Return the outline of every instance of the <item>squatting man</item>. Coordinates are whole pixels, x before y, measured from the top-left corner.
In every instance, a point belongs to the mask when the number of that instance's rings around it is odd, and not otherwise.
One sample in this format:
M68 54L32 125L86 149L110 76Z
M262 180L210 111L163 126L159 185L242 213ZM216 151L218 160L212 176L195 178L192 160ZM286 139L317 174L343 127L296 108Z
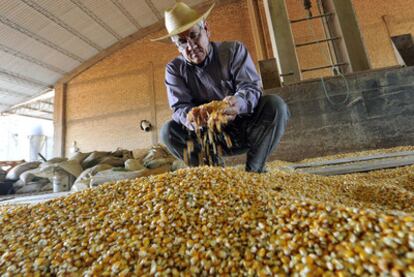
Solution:
M223 114L229 122L223 129L232 141L232 147L227 147L226 143L221 144L223 155L227 156L247 153L245 170L252 172L264 172L267 158L279 143L290 115L287 105L278 95L263 95L261 87L261 81L248 51L242 43L235 41L214 42L210 41L210 30L206 19L213 8L214 4L205 12L200 14L182 2L177 2L174 7L169 10L165 11L165 23L168 34L155 40L172 40L181 54L167 64L165 80L170 108L173 112L172 119L164 124L160 133L160 138L174 156L182 160L187 141L191 140L195 142L194 150L190 155L188 160L189 166L198 166L200 145L197 145L195 133L195 122L200 123L202 128L206 125L208 114L199 109L194 108L215 100L224 100L228 105Z

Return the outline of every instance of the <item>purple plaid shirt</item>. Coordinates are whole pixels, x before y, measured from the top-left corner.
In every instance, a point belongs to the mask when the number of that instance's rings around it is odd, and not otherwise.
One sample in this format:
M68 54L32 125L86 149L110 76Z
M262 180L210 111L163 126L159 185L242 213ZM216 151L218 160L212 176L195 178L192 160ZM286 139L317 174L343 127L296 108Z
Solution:
M209 102L213 100L221 100L228 96L234 95L238 97L241 108L240 114L248 114L253 112L262 94L261 83L254 64L246 48L242 43L235 41L218 43L216 42L210 42L210 50L208 55L203 63L199 65L188 63L182 55L179 56L167 64L165 82L167 89L169 104L173 112L173 120L184 125L189 129L193 129L186 119L187 114L192 108Z

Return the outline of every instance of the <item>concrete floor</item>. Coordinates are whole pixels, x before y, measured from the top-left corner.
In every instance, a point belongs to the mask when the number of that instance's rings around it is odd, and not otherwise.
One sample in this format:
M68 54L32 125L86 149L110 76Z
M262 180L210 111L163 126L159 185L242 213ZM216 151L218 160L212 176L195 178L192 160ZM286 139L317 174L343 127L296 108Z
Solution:
M10 205L31 204L35 204L45 202L53 199L70 195L73 192L67 191L69 192L48 193L39 194L35 195L28 195L24 196L18 195L8 195L4 197L0 198L0 205Z

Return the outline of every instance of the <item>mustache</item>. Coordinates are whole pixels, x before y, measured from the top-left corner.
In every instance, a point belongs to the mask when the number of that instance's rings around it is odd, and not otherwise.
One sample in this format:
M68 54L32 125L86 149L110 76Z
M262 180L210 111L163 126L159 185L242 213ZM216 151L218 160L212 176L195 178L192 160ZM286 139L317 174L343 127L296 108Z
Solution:
M190 52L189 53L191 56L196 55L202 54L204 52L201 50L193 50Z

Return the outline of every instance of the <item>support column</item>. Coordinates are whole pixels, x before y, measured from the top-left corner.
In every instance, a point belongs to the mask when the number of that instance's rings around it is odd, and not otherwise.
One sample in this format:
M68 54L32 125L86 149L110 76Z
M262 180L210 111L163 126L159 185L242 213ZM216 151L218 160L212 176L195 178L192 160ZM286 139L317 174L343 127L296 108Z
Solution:
M339 63L344 62L348 63L348 66L343 66L342 68L344 73L347 73L366 70L370 69L370 65L366 51L363 42L361 34L351 0L322 0L323 9L325 13L334 13L335 15L328 18L328 24L330 31L330 36L333 37L338 36L342 38L339 40L333 41L333 44L337 58Z
M54 156L59 157L65 157L65 147L66 125L66 93L67 87L66 83L58 83L55 85L54 108L53 120L54 124Z
M153 145L158 143L158 131L159 129L157 125L157 118L156 101L155 82L155 78L154 74L155 74L153 62L150 62L151 78L150 77L151 86L150 97L151 117L150 121L153 126L153 129L151 130L152 134L152 143Z
M259 8L258 0L248 0L247 2L249 14L249 18L251 23L252 32L256 50L257 58L258 61L266 59L268 59L268 55L266 47L262 23L260 19Z
M288 83L299 82L301 79L301 74L294 42L286 7L284 0L264 0L265 7L268 19L269 32L271 36L274 54L279 64L279 71L283 77L284 83Z

